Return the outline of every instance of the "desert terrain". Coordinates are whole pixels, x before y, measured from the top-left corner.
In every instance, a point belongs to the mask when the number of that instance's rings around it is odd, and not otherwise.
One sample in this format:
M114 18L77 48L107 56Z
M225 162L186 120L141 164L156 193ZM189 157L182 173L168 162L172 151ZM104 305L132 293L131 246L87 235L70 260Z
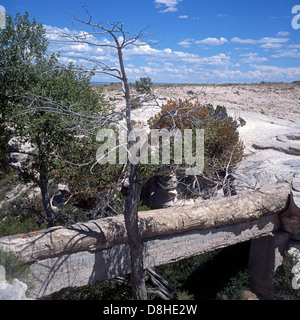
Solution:
M191 85L187 84L181 85L154 85L153 90L159 102L163 103L168 99L190 99L193 95L204 104L220 105L225 106L229 111L238 113L246 111L263 114L269 116L273 116L279 119L289 120L293 122L300 122L300 82L292 83L269 83L249 84ZM124 106L123 94L119 85L103 86L106 98L111 101L117 106ZM147 113L156 112L156 109L147 108ZM144 102L144 106L150 107L154 104ZM133 97L138 96L133 87ZM139 110L143 114L144 108Z
M283 181L290 183L296 199L300 202L300 82L292 83L271 83L249 84L197 85L155 85L153 89L159 106L153 101L142 102L140 106L132 111L132 118L141 126L147 126L147 120L161 110L160 106L166 103L167 99L189 99L194 96L204 104L211 104L215 107L219 105L226 107L229 114L236 119L240 117L246 121L246 125L239 128L240 137L244 141L245 147L244 159L235 172L237 190L255 189L267 184ZM120 110L126 105L120 85L103 86L105 97ZM133 98L139 97L133 87Z

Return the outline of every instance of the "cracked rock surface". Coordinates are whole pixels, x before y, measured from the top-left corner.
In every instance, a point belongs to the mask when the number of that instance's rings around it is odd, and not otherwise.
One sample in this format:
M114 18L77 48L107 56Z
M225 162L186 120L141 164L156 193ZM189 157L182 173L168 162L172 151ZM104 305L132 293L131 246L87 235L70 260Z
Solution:
M236 175L235 186L238 192L249 189L256 189L266 185L282 181L290 183L295 204L300 206L300 122L296 121L286 120L250 112L241 112L240 116L246 120L246 125L240 129L240 135L245 144L245 155L243 161L238 165Z

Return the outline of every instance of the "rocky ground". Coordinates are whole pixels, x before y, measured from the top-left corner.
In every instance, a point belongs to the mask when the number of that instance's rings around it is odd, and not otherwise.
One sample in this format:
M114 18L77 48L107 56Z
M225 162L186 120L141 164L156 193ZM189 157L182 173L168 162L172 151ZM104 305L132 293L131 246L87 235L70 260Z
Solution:
M238 115L245 111L262 114L268 116L273 116L279 119L289 120L292 122L300 122L300 81L293 83L271 83L249 84L235 84L213 85L154 85L154 92L159 103L163 104L166 100L171 98L176 99L187 99L197 95L197 99L204 104L210 103L216 106L220 105L224 106L234 114ZM118 107L124 106L123 94L119 85L112 85L110 86L104 86L105 97ZM140 115L144 115L144 110L150 115L158 110L150 104L145 103L143 108L139 110ZM138 96L134 89L133 96Z
M146 126L149 118L160 112L162 105L169 99L189 99L194 96L204 104L221 105L226 107L230 115L236 118L242 117L247 124L239 129L240 135L245 144L245 152L243 162L237 167L235 185L238 192L247 189L255 189L268 184L286 180L291 186L296 204L300 208L300 83L264 83L243 85L242 84L226 85L176 85L154 86L154 90L159 106L151 100L143 102L133 110L133 119L142 126ZM6 282L5 271L0 265L0 299L10 299L12 294L13 299L26 299L25 292L27 287L16 280L13 284ZM123 94L119 85L104 86L105 98L117 107L120 111L125 105ZM0 207L18 197L31 186L20 186L15 182L14 189L9 191L5 189L4 195L0 195ZM243 299L250 300L258 298L250 292L243 292ZM138 93L133 90L133 98L138 97ZM5 297L1 291L5 290Z
M161 111L161 107L169 99L190 99L194 97L204 104L211 104L215 107L219 105L225 106L229 114L236 118L242 117L247 124L239 129L240 135L245 145L244 159L237 169L235 183L238 192L247 189L255 189L267 184L274 183L280 180L289 181L300 207L300 82L295 83L271 83L249 84L199 85L155 85L153 89L156 97L156 102L152 100L143 101L141 96L132 88L133 99L140 98L137 107L132 112L132 119L140 126L146 126L148 119ZM119 110L125 107L124 95L119 84L103 85L105 98ZM0 198L0 209L4 202L9 202L25 190L21 190L17 187Z
M201 85L168 85L154 86L154 90L159 106L152 101L143 102L139 108L133 110L133 119L141 125L146 125L147 120L161 110L160 106L166 103L167 99L188 99L194 96L204 104L221 105L226 107L229 114L236 118L242 117L246 121L246 125L240 128L240 135L245 144L245 152L244 159L237 169L236 176L236 190L254 189L270 183L274 183L280 180L289 181L300 207L300 82L292 83L271 83L249 84ZM119 109L125 106L123 96L120 86L105 86L105 97ZM133 97L138 97L137 93L133 89Z

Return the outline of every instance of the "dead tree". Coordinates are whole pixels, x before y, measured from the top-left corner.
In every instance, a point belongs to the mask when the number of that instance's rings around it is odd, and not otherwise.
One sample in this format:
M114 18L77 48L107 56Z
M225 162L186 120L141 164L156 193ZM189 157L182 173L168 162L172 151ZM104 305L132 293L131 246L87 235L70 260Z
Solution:
M62 105L53 101L40 97L33 96L27 98L38 100L41 102L35 111L43 111L58 112L62 114L74 116L76 119L80 118L81 129L86 133L91 133L95 127L104 124L120 124L120 118L125 119L126 123L126 130L129 134L133 129L131 118L131 92L129 82L126 73L123 56L123 50L129 46L142 46L147 44L141 40L146 36L147 27L141 30L136 34L129 32L125 32L122 22L113 22L106 24L100 22L94 24L92 16L84 6L83 8L87 16L87 20L81 19L70 13L67 13L73 17L73 24L79 32L77 35L71 34L62 34L60 42L72 42L85 44L101 48L102 47L111 48L115 50L118 58L119 66L114 68L105 63L90 59L88 60L96 65L93 71L114 77L121 82L125 100L126 101L125 108L121 111L116 111L106 115L90 116L77 114L72 110L72 106ZM147 300L147 292L144 275L143 252L143 243L139 228L138 217L138 206L143 185L147 181L144 179L140 179L138 175L139 164L133 164L128 159L124 169L128 174L129 179L128 192L124 212L125 224L130 248L131 260L131 278L133 295L136 300ZM179 116L178 111L184 107L184 103L177 103L177 107L171 111L166 110L162 105L161 109L167 111L159 121L152 127L157 128L162 120L167 117L171 118L175 126L175 119ZM100 42L95 40L97 36L109 36L112 42ZM126 146L127 152L135 141L130 141ZM169 172L173 169L170 167L163 169L164 173ZM78 126L79 122L74 122L74 126ZM194 99L197 95L187 100ZM82 30L85 26L87 30ZM32 108L30 112L34 111Z
M94 72L96 72L111 76L121 81L126 103L124 111L124 117L126 121L127 132L132 131L131 114L131 93L128 79L126 73L123 56L123 50L129 46L142 46L146 44L141 40L145 37L147 27L141 30L136 34L125 31L122 22L111 22L107 24L100 22L94 24L92 16L86 7L82 7L87 15L87 19L81 19L70 13L73 19L73 25L80 31L78 35L62 34L63 41L82 43L98 47L107 47L115 49L118 57L119 67L111 67L105 63L93 60L88 61L95 63L95 67ZM143 255L143 244L138 226L138 205L140 198L142 184L138 177L138 165L127 162L126 166L129 173L129 184L127 200L126 199L124 215L131 255L131 276L133 295L135 299L142 300L147 300L147 292L144 278ZM98 36L109 36L112 41L108 43L103 42L101 43L91 40ZM82 29L83 25L88 31Z

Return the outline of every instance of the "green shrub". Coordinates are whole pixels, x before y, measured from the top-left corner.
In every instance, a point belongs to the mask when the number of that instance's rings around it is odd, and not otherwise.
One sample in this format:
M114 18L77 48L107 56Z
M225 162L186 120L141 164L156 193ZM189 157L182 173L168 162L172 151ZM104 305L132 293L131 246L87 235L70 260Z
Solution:
M248 289L249 285L250 277L248 270L241 270L233 277L229 279L229 281L223 289L218 293L217 294L217 299L222 301L225 297L226 299L227 300L240 300L242 291Z
M276 299L285 300L300 300L300 289L297 290L292 287L292 281L296 274L292 273L292 269L297 262L296 260L293 256L286 253L286 258L283 263L276 271L273 278L274 290Z
M178 290L176 293L177 300L195 300L195 299L194 295L189 293L187 290L183 290L183 291Z
M29 279L30 271L29 265L25 264L22 260L13 253L0 249L0 265L1 265L5 268L7 281L13 281L15 278L27 284L29 290L33 289L34 287L32 283Z
M171 99L163 106L163 110L148 122L151 129L179 129L182 133L184 129L193 129L193 145L196 146L196 129L204 129L204 167L203 174L196 179L189 177L177 175L177 179L184 185L188 186L186 192L182 191L182 196L210 197L213 189L218 184L224 186L223 176L229 181L231 174L238 163L242 160L244 149L244 145L239 136L238 127L246 124L244 120L240 118L236 120L229 116L225 107L219 105L215 108L211 105L203 105L197 100L193 103L188 100L180 100L176 101ZM227 194L230 195L232 190L227 180ZM171 164L173 164L173 157L171 144ZM192 154L194 156L197 150L193 147ZM184 162L181 166L187 166Z
M144 78L140 78L140 80L137 80L135 84L136 91L142 94L149 94L151 93L152 81L150 77L146 77Z
M132 295L132 291L129 279L129 276L126 276L123 281L114 280L114 279L103 281L90 285L74 288L66 288L59 291L48 296L41 298L44 300L133 300Z
M182 260L177 262L155 267L155 271L163 278L167 280L171 285L174 288L181 292L186 291L185 286L188 280L195 271L204 267L206 263L213 260L220 251L221 250L217 250L212 252L208 252L201 255Z
M26 233L38 230L42 228L42 227L46 227L46 225L40 225L37 221L36 217L32 216L26 216L22 218L18 217L17 217L11 213L9 213L0 223L0 237L2 237L17 234Z
M131 102L131 108L133 109L137 109L141 107L142 107L142 104L141 103L138 99L134 98L136 99L132 99Z
M151 128L156 128L161 129L165 128L170 130L175 127L181 130L188 129L204 129L205 149L205 157L208 162L212 159L218 159L218 168L223 169L227 166L229 157L231 156L231 161L230 166L232 167L241 161L244 149L244 143L240 140L237 128L245 123L244 119L239 119L236 122L232 117L228 116L226 108L218 105L214 110L213 105L201 105L199 101L193 103L189 101L184 101L179 98L178 102L174 100L169 100L163 107L163 111L152 119L150 119L149 124Z

